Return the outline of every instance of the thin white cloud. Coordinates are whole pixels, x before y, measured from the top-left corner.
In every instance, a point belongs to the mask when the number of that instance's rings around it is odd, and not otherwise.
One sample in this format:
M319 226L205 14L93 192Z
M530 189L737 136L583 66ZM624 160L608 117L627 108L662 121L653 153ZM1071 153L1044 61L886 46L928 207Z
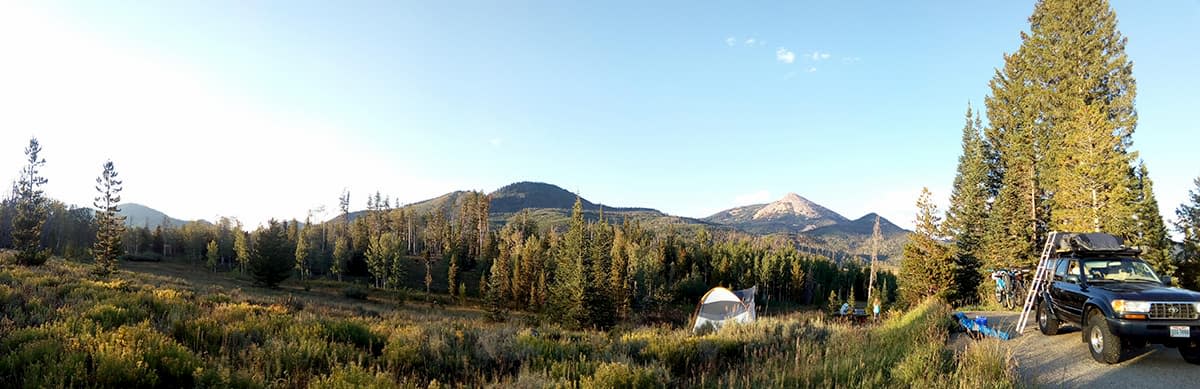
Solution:
M832 56L828 53L823 53L819 51L815 51L808 55L808 56L811 60L816 61L825 60L830 58Z
M795 54L791 51L785 48L781 47L776 50L776 59L780 62L790 64L795 61Z
M730 36L725 39L725 43L729 46L731 47L735 45L736 45L737 41L736 37Z
M810 66L807 70L806 68L806 72L811 73L818 71L816 67L812 67Z
M733 198L733 205L741 206L742 205L759 204L769 202L772 198L769 191L764 189L755 192L738 195Z
M855 63L857 63L861 61L861 57L843 57L842 59L842 63L850 64Z
M494 147L498 147L502 145L503 143L503 139L501 138L493 138L489 140L489 144Z
M756 44L757 40L754 38L748 38L743 42L748 46L752 46Z

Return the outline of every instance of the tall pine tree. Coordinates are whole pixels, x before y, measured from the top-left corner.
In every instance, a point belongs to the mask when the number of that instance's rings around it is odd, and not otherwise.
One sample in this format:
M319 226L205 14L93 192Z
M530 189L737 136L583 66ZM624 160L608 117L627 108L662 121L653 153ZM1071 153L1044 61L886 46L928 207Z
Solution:
M957 304L969 304L975 302L978 296L977 289L982 280L981 268L982 243L987 224L989 193L988 180L989 168L987 162L988 151L981 134L982 126L980 118L968 104L965 123L962 132L962 153L958 160L957 174L954 181L945 223L946 232L954 239L954 260L957 268L954 289L951 297Z
M1109 133L1116 141L1111 150L1127 163L1137 116L1133 106L1135 87L1131 62L1125 53L1125 40L1116 28L1116 17L1106 0L1042 0L1037 3L1030 19L1030 32L1021 34L1022 44L1016 53L1005 56L1004 69L998 70L990 85L992 91L986 102L990 125L985 132L987 142L994 146L992 181L999 183L989 220L986 238L988 264L997 266L1034 264L1037 249L1049 228L1079 226L1077 192L1057 200L1060 191L1079 192L1087 183L1076 175L1063 176L1064 168L1077 162L1063 160L1081 148L1099 148L1085 143L1089 135L1080 132ZM1103 220L1125 220L1132 217L1119 201L1110 203L1098 212L1102 228L1111 228ZM1068 215L1055 218L1054 213L1065 210ZM1107 177L1109 171L1092 174ZM1129 231L1111 231L1123 235Z
M96 180L96 189L99 194L95 197L93 205L96 209L95 217L97 230L92 252L100 273L107 274L116 269L117 260L121 250L121 239L125 231L124 218L118 214L119 210L118 205L121 200L119 193L123 189L121 180L117 179L118 175L112 162L106 161L101 174Z
M41 248L41 242L42 228L48 216L47 200L41 187L47 183L47 179L41 176L40 169L46 162L44 158L40 158L41 146L36 138L31 138L29 144L25 150L27 165L22 169L19 177L13 188L15 214L12 220L12 242L14 247L18 252L15 258L20 265L43 265L49 257L50 253L48 249Z
M1182 248L1177 272L1179 285L1192 290L1200 289L1200 178L1195 178L1194 183L1195 187L1189 191L1187 201L1176 209L1175 229L1182 237Z
M584 268L588 245L582 211L581 199L577 196L573 209L567 232L559 244L553 282L551 289L551 313L568 326L578 327L583 324L586 319L587 312L583 307L585 290Z
M1133 206L1135 214L1134 231L1131 235L1131 243L1142 249L1142 257L1160 274L1171 275L1175 274L1175 266L1172 260L1171 251L1171 242L1156 199L1153 192L1153 184L1149 176L1148 169L1143 162L1140 162L1134 172Z

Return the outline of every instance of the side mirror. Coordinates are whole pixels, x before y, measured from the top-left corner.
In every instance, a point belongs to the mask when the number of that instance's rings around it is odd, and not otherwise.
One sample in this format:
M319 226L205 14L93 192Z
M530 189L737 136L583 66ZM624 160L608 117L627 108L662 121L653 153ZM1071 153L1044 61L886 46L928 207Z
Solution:
M1173 282L1173 281L1172 277L1163 275L1160 278L1164 286L1172 286Z
M1066 282L1077 284L1080 282L1080 278L1078 275L1074 274L1069 274L1064 277Z

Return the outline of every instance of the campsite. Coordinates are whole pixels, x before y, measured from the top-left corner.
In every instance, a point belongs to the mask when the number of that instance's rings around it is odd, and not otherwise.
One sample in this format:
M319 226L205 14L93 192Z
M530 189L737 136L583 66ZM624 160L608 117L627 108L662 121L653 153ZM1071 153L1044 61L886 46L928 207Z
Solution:
M613 2L215 1L100 2L0 0L0 178L11 184L0 191L0 388L894 388L1191 387L1200 374L1200 191L1200 123L1193 116L1200 103L1200 5L1193 0L1031 0L959 4L928 2Z

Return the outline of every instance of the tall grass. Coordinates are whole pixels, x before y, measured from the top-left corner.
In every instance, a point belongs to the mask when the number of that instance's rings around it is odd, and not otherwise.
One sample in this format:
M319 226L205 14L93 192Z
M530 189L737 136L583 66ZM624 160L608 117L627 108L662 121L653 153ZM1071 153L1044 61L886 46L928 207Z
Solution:
M375 314L317 300L298 301L242 290L195 286L181 279L123 272L102 279L89 271L90 266L52 259L46 266L29 268L0 264L0 381L7 386L40 387L85 386L140 387L409 387L452 386L628 388L679 387L797 387L820 386L881 387L1013 387L1018 381L1006 352L996 342L980 342L957 354L945 350L950 308L932 300L871 328L825 321L819 313L799 313L726 328L698 337L686 330L664 326L628 328L606 332L565 330L551 324L534 327L484 322L478 315L406 308Z

